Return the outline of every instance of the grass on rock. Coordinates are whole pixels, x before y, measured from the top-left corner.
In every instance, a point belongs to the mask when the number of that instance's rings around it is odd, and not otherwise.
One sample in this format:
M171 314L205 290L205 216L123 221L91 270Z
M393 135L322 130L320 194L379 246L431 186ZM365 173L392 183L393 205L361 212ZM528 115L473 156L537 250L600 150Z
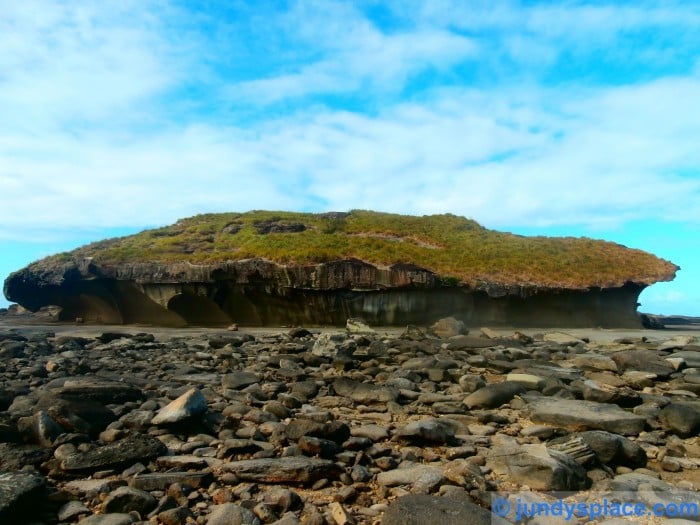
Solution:
M47 258L37 264L57 264L92 256L95 263L107 265L138 262L210 264L258 257L289 265L313 264L348 258L356 258L380 266L390 266L397 263L410 263L426 268L441 276L446 284L462 284L477 286L481 283L563 288L614 287L629 281L648 284L672 278L677 268L671 263L648 253L614 243L586 238L562 237L527 237L486 229L473 220L450 214L423 216L411 216L358 210L347 213L318 214L272 211L255 211L244 213L203 214L181 220L170 226L149 230L133 235L96 242L69 252Z

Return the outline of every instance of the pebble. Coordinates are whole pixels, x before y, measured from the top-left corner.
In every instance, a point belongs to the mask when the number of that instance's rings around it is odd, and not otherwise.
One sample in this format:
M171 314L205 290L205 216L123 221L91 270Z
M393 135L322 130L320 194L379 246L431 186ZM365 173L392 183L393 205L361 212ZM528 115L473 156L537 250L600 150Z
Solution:
M95 337L27 328L0 332L3 356L0 374L0 523L118 525L152 522L166 525L295 524L502 523L486 509L489 491L515 489L581 491L591 489L692 491L700 463L700 403L696 400L700 361L695 340L681 338L610 343L587 341L559 331L532 338L517 333L507 337L486 329L471 336L461 323L448 319L428 329L409 327L402 335L390 335L352 320L346 331L320 332L300 328L257 335L239 332L157 330L157 335L127 333L114 328Z

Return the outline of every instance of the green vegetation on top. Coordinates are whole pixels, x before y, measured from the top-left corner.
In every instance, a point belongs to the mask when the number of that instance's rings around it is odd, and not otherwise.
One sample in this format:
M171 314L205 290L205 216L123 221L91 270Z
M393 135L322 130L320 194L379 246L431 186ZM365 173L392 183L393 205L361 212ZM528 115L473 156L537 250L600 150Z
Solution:
M446 283L460 283L477 286L481 283L570 288L622 286L627 281L647 284L674 278L676 266L651 254L613 243L585 238L526 237L486 229L474 221L450 214L417 217L360 210L347 213L316 214L270 211L255 211L244 213L205 214L181 220L170 226L144 231L135 235L95 242L68 253L54 256L38 263L58 263L91 256L96 264L112 264L145 262L168 263L186 261L195 264L208 264L259 257L283 264L298 265L318 263L347 258L356 258L380 266L388 266L397 263L411 263L428 269L443 277Z

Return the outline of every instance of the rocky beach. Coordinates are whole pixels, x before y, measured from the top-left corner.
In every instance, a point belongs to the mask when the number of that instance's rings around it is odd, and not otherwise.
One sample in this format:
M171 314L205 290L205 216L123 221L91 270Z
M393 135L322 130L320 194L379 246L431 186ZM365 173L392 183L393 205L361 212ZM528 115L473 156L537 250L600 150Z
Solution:
M66 324L31 324L6 316L0 323L0 523L112 525L143 524L185 525L286 524L472 524L505 523L490 512L493 493L537 496L554 490L579 495L630 492L647 504L671 501L698 503L700 452L700 340L694 330L550 330L466 329L461 322L447 318L430 327L377 328L350 319L346 328L171 329L141 326L97 326ZM586 521L539 521L529 523L582 523ZM686 523L676 515L673 524Z

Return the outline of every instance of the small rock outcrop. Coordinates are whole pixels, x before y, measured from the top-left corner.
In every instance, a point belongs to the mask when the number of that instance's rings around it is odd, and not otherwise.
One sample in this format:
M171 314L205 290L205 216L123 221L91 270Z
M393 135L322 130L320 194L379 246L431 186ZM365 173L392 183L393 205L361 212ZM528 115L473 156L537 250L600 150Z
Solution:
M65 254L48 257L10 275L4 283L4 296L33 312L52 305L60 308L59 320L109 324L136 323L173 326L196 325L345 325L347 318L362 318L369 326L419 324L425 326L450 315L455 320L432 328L438 333L462 334L472 325L640 327L641 320L636 310L638 296L647 285L672 279L679 267L650 254L607 242L588 239L525 237L487 230L472 221L450 215L416 217L355 211L345 214L316 214L257 212L200 216L180 221L175 225L130 236L94 243Z

